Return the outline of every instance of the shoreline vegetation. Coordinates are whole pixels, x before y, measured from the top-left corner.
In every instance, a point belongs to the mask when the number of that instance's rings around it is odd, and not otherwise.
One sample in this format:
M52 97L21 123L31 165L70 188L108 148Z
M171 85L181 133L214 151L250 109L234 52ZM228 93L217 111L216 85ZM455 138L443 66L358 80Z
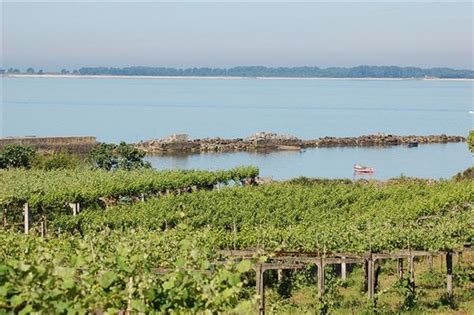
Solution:
M137 66L119 68L115 67L85 67L74 70L63 69L59 72L47 72L30 68L23 72L18 69L10 68L6 70L0 68L0 73L9 76L41 76L45 77L58 76L67 77L134 78L181 78L242 79L246 78L259 79L268 78L287 79L294 78L315 79L313 78L334 79L474 79L474 70L445 68L429 68L386 66L374 66L362 65L354 67L331 67L325 68L304 66L300 67L275 67L253 66L240 66L228 68L211 68L207 67L181 68Z
M134 79L177 80L334 80L375 81L445 81L474 81L474 78L449 78L427 77L347 77L268 77L260 76L256 77L244 76L162 76L132 75L92 75L70 74L48 73L44 74L2 74L1 77L12 78L53 78L76 79Z

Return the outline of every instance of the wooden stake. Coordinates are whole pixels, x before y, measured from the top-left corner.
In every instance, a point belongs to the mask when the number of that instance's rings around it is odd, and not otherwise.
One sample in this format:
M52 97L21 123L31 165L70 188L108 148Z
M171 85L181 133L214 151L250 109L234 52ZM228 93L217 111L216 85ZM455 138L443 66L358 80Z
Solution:
M262 267L262 264L258 264L256 268L256 291L260 298L259 309L259 315L264 315L265 313L265 303L264 282L264 271Z
M42 215L40 225L40 229L41 237L45 237L46 231L45 223L45 219L44 215Z
M447 290L449 297L452 297L453 295L453 261L452 252L447 252L446 255L446 261L447 281Z
M322 257L318 265L317 266L317 271L318 291L318 296L321 297L324 295L325 289L325 271L324 273L325 268L325 264L323 259Z
M79 214L80 210L80 204L78 203L70 203L69 206L71 207L72 211L72 215L75 216Z
M371 256L367 261L367 282L368 286L367 291L368 297L369 299L373 299L375 294L375 281L374 262Z
M29 234L30 224L30 215L31 215L28 203L25 203L23 208L24 210L24 232L25 234Z
M398 258L397 261L397 272L399 279L402 279L404 275L403 258Z
M409 282L411 287L413 291L414 293L415 291L415 281L414 264L414 258L410 253L409 260Z
M342 263L341 264L341 278L342 280L346 280L347 276L347 274L346 263L344 262ZM343 261L345 261L345 257L344 256L342 257Z
M283 269L278 269L277 272L277 277L278 283L281 283L283 279Z
M6 207L3 210L3 226L6 227L8 225L7 220L7 213L8 211Z

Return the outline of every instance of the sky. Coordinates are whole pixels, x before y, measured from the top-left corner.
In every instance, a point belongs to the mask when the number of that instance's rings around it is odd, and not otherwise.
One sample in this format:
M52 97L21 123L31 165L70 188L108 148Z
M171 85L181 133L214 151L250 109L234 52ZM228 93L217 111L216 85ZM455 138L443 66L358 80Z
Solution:
M281 3L277 2L257 3L217 3L213 2L193 3L70 2L54 2L44 3L3 1L2 6L2 27L1 68L11 67L23 69L30 67L52 71L90 66L113 66L120 67L137 65L179 67L229 67L241 65L286 66L321 66L391 65L429 67L446 67L473 69L473 2L453 3L409 2L387 3L368 2L354 3Z

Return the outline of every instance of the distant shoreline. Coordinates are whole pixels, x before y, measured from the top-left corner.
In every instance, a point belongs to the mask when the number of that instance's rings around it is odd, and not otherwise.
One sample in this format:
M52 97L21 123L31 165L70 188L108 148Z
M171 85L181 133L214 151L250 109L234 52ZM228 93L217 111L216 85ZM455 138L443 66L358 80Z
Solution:
M474 79L468 78L419 78L413 77L413 78L371 77L339 77L341 78L333 77L261 77L239 76L147 76L139 75L135 76L125 75L87 75L65 74L2 74L2 77L43 78L66 78L73 79L77 78L96 79L166 79L177 79L181 80L185 79L194 80L198 79L201 80L353 80L362 81L366 80L369 81L474 81Z

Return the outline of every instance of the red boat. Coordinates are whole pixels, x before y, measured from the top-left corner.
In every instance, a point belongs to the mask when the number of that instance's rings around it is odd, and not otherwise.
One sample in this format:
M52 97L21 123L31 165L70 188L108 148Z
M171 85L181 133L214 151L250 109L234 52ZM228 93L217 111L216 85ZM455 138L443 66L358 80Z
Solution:
M359 173L374 173L375 171L375 169L371 167L368 167L357 164L353 164L354 172Z

